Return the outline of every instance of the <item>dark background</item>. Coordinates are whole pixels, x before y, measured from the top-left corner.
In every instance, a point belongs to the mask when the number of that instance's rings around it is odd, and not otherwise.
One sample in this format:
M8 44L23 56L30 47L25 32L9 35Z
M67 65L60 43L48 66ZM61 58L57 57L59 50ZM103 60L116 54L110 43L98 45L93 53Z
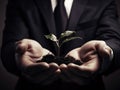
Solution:
M0 90L13 90L14 87L16 83L18 78L15 76L7 72L5 68L3 66L1 60L0 61ZM103 77L105 85L107 89L108 90L120 90L120 70L119 70L115 72L106 77ZM0 48L1 46L1 42L2 38L1 40L2 36L2 31L4 27L5 13L6 8L7 0L0 0ZM120 0L116 0L116 1L118 8L118 13L120 17Z

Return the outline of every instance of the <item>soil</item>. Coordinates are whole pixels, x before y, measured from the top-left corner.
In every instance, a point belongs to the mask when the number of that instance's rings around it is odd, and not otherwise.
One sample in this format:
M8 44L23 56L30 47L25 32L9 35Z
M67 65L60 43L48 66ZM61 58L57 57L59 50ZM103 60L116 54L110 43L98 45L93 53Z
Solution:
M66 58L62 57L56 57L51 55L47 55L45 56L44 56L42 60L38 60L37 62L45 62L50 63L54 62L58 64L58 65L65 64L74 63L78 65L79 65L83 64L79 61L81 60L75 60L71 57L67 58L69 57Z

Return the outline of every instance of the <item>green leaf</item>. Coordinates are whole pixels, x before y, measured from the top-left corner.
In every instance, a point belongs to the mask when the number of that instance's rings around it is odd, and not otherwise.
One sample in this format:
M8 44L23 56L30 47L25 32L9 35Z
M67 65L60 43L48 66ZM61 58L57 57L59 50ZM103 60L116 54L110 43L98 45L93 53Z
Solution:
M83 39L80 37L71 37L69 38L68 38L62 41L63 42L59 45L61 46L65 43L72 40L77 39Z
M57 37L53 34L48 34L50 35L45 35L46 38L52 41L57 42L58 41Z
M63 34L62 32L60 38L63 38L71 35L77 33L74 31L70 31L69 30L65 31Z

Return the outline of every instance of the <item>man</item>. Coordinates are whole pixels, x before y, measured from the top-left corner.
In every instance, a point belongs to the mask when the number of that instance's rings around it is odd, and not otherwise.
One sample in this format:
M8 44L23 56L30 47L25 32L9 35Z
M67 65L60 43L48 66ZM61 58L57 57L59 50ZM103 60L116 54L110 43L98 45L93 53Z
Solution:
M119 67L120 63L119 59L120 47L119 49L120 43L120 29L118 21L118 17L116 11L116 5L114 0L65 0L64 4L65 8L66 14L62 15L67 17L67 22L58 23L62 21L62 19L59 15L60 20L56 19L56 14L55 14L58 3L56 0L9 0L8 3L6 17L6 23L5 28L3 34L2 56L2 60L4 65L8 71L14 74L19 76L20 78L16 87L17 90L23 90L21 89L31 90L35 89L36 90L46 90L50 89L54 90L69 89L73 90L74 89L83 90L90 89L105 90L102 80L102 75L106 75L115 70ZM44 37L46 35L52 33L58 36L65 30L76 31L79 36L82 37L82 40L77 39L69 41L62 46L61 49L60 56L65 57L71 58L74 60L78 60L82 62L82 66L71 62L71 63L67 64L63 63L59 65L55 62L48 63L46 62L35 62L38 60L42 60L45 55L51 54L56 56L56 48L55 44ZM60 26L58 26L63 24L64 27Z

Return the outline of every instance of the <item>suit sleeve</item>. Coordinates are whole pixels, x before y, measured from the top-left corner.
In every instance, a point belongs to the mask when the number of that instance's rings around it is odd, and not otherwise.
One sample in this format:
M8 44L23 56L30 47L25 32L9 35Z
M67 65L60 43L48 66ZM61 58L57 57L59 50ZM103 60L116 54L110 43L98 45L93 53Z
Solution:
M114 56L112 61L108 60L110 61L106 60L103 60L104 63L102 63L104 67L102 67L102 71L105 72L107 69L107 73L110 72L114 71L120 67L120 27L118 19L117 9L116 5L115 0L109 0L107 1L112 1L106 5L104 11L101 16L99 23L99 29L98 27L96 35L98 37L95 39L103 40L107 43L108 47L109 45L113 51L113 54Z
M3 64L7 70L7 71L12 73L16 75L20 75L20 70L17 68L15 60L15 42L24 38L28 38L29 37L28 34L28 29L26 24L25 23L24 15L23 15L21 10L20 9L18 4L16 2L19 0L9 0L8 3L6 11L6 17L5 26L3 32L2 46L1 51L1 57Z

